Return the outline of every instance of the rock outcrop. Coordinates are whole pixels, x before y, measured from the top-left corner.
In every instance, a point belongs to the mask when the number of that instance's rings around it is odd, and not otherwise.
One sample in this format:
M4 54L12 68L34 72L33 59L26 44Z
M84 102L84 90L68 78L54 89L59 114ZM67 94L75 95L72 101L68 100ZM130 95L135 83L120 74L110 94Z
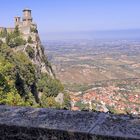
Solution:
M54 77L55 76L51 66L47 59L47 57L44 52L44 48L42 46L38 32L37 25L38 24L33 23L33 19L31 14L31 10L26 8L26 9L23 10L23 15L22 22L20 21L20 17L15 17L15 27L18 27L20 32L21 33L23 38L25 39L27 43L23 48L24 51L27 52L25 51L27 47L31 47L33 50L34 54L34 58L31 59L31 60L37 67L40 72L47 73L52 77Z

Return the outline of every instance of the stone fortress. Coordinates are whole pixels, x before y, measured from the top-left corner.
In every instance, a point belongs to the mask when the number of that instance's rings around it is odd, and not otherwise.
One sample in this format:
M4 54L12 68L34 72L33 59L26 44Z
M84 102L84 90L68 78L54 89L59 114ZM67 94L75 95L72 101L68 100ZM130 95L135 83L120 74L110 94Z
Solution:
M24 54L28 54L26 52L26 48L29 46L33 49L35 53L35 57L32 59L31 60L32 63L36 65L41 72L48 73L53 77L53 72L52 68L49 67L46 63L44 58L46 57L42 48L41 40L40 39L37 28L37 24L34 23L33 20L31 12L31 10L27 8L26 7L23 11L23 15L22 19L18 16L14 18L15 22L15 27L13 28L0 27L0 32L4 31L5 29L7 32L8 33L12 33L15 29L17 26L20 32L21 37L26 41L26 44L24 45L18 46L14 48L14 51L21 51L26 53ZM32 43L29 43L28 41L29 37L31 37ZM5 38L0 38L4 43L6 41Z
M23 11L23 16L21 21L21 17L18 16L14 18L15 20L15 27L18 26L18 27L24 38L24 39L28 40L26 39L30 36L28 35L31 35L31 32L37 32L37 26L34 22L33 24L33 19L31 14L31 10L27 8L26 7ZM4 30L5 30L9 33L13 32L15 28L13 28L0 27L0 32ZM33 35L32 37L34 38Z

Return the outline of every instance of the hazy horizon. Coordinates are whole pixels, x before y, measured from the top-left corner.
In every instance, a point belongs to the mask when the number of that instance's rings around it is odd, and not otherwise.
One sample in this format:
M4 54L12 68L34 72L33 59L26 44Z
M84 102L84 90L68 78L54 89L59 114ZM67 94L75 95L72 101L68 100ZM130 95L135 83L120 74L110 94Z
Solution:
M87 34L88 31L105 30L123 30L136 29L140 29L140 1L138 0L87 0L72 0L68 1L64 0L47 0L43 1L25 0L17 1L19 0L1 0L0 10L1 16L0 26L14 27L14 16L22 16L22 11L24 8L28 8L32 10L32 14L34 22L37 23L39 32L43 40L47 40L47 38L53 39L66 38L88 38L89 34ZM133 36L140 33L137 33L132 32ZM121 37L125 35L125 33L121 33ZM80 31L82 35L78 35ZM62 33L68 33L69 35L64 34ZM71 32L75 32L74 34ZM99 34L96 35L99 36Z
M91 39L89 40L98 39L140 39L140 29L130 29L126 30L106 30L90 31L84 31L62 32L46 32L45 34L41 34L41 37L42 41L51 40L63 40L80 39Z

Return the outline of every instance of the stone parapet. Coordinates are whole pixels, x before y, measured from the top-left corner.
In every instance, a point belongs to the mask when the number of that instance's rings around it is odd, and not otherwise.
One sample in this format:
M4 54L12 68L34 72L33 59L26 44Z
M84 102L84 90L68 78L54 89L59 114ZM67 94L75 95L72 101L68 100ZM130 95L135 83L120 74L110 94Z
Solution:
M38 108L13 107L4 106L0 106L0 139L7 140L44 140L140 140L140 117L136 116L120 115L114 115L105 113L85 112L75 112L63 110L59 110Z

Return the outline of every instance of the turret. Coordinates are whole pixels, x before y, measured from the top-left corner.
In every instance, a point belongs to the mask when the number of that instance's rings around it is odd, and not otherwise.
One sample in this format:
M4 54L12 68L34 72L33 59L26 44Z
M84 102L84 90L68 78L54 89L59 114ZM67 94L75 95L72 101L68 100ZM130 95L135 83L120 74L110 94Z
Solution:
M15 17L15 27L20 25L20 17Z
M24 9L23 12L23 25L27 26L31 24L33 19L32 20L31 11L30 9Z

